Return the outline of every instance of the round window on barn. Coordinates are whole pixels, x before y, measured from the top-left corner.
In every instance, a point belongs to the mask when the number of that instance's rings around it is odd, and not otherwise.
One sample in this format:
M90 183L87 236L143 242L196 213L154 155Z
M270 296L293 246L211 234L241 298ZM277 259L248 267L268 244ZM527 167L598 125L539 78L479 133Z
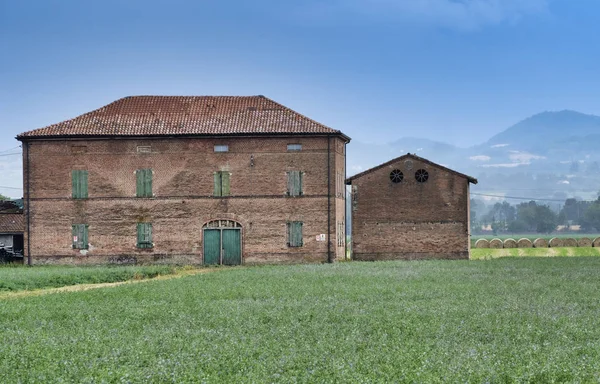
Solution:
M398 170L399 169L394 169L390 174L390 180L394 183L400 183L403 179L403 175L402 171Z
M420 169L415 172L415 178L418 182L422 183L427 181L429 177L429 175L427 171L423 169Z

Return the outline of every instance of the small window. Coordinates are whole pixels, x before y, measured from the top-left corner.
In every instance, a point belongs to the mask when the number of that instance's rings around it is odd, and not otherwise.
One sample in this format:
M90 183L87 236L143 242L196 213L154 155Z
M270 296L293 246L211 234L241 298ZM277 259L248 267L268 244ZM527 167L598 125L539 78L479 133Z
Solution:
M151 153L151 146L137 146L137 152L140 153Z
M403 179L403 175L402 171L398 170L399 169L395 169L391 171L390 176L390 180L394 183L400 183Z
M303 239L302 232L303 222L287 222L288 247L303 247Z
M152 237L152 223L137 223L137 247L146 249L149 248L153 248Z
M72 227L72 245L73 249L88 249L88 225L84 224L73 224Z
M88 198L88 171L84 170L72 170L72 197L75 199L84 199Z
M302 144L288 144L287 146L287 150L290 151L301 151L302 149Z
M225 171L214 172L214 196L230 196L230 173Z
M303 173L300 171L287 171L288 181L288 190L287 192L288 196L301 196L303 193L302 180L303 182Z
M153 197L152 188L152 169L141 169L136 171L136 197Z
M228 152L229 150L229 146L227 145L215 145L214 148L214 152Z
M415 172L415 178L418 182L423 183L427 181L429 177L429 175L427 171L423 169L420 169Z

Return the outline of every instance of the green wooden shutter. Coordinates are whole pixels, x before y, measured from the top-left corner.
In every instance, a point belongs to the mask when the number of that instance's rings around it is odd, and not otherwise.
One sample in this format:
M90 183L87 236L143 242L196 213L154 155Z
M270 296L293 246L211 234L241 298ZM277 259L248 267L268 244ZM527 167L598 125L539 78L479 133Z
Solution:
M83 225L81 226L83 231L82 236L83 249L88 249L88 228L89 226L87 225Z
M136 196L139 197L143 197L143 193L144 185L143 180L144 182L144 174L143 170L136 170Z
M302 193L302 185L301 172L299 171L289 171L288 173L287 171L288 181L288 195L291 196L300 196Z
M88 198L88 171L80 171L80 198Z
M287 224L288 234L288 246L293 247L299 247L303 246L302 231L303 222L290 222Z
M72 172L72 197L74 198L78 198L79 196L79 182L78 171L74 170Z
M214 196L222 196L221 176L221 173L219 172L215 172L214 175Z
M152 248L153 244L152 243L152 224L150 223L146 223L145 228L145 239L147 244L147 248Z
M298 196L304 195L303 194L303 188L302 181L303 172L298 171L297 180L297 188Z
M221 172L221 178L222 196L229 196L230 194L230 176L229 172Z
M143 230L142 223L137 223L137 247L140 248L142 247L143 239Z
M147 197L151 197L153 196L152 189L152 169L147 169L145 170L144 181L144 196Z

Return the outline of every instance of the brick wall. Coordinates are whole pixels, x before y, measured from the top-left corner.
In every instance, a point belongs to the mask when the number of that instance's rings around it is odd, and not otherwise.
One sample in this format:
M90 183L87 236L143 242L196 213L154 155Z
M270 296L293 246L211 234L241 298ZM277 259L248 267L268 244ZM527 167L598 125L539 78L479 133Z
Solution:
M31 229L31 257L34 264L50 263L159 262L202 263L202 226L214 219L230 219L242 224L242 251L244 263L327 261L328 241L317 241L317 235L327 234L328 181L327 168L327 137L302 137L284 138L142 139L62 140L36 140L29 142ZM343 139L331 138L330 153L331 191L330 238L332 257L343 258L343 251L337 248L336 222L344 221L344 211L338 208L344 197L336 197L336 172L344 173ZM87 170L89 197L83 200L71 199L71 170ZM152 179L154 198L137 198L135 170L149 168L153 170ZM72 249L71 224L88 224L90 250L82 251ZM137 249L136 223L141 221L152 222L154 247L150 249ZM303 197L287 197L287 171L303 171ZM303 247L287 247L287 221L303 221ZM214 197L214 172L225 171L230 173L230 197ZM215 153L213 145L229 145L229 153ZM302 151L287 151L287 144L302 144ZM24 169L25 184L28 170Z
M461 176L416 159L410 159L412 163L406 163L407 158L402 158L398 161L352 180L352 228L353 258L357 260L442 258L469 258L469 181ZM427 181L420 183L415 178L415 172L420 169L427 170L429 177ZM394 170L400 170L404 177L400 183L391 182L390 173Z

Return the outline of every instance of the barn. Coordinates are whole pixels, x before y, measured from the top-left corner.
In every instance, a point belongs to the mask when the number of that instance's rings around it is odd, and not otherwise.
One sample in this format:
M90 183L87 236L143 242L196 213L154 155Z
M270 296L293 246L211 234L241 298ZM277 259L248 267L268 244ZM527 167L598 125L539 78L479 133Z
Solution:
M348 178L346 183L351 185L351 220L352 256L354 260L429 259L468 259L470 252L470 206L469 191L470 183L477 184L475 179L410 153Z
M345 257L345 148L350 139L340 131L332 129L263 96L134 96L126 97L72 119L20 134L17 138L23 143L25 218L24 255L28 264L168 263L213 265L218 264L329 262Z

